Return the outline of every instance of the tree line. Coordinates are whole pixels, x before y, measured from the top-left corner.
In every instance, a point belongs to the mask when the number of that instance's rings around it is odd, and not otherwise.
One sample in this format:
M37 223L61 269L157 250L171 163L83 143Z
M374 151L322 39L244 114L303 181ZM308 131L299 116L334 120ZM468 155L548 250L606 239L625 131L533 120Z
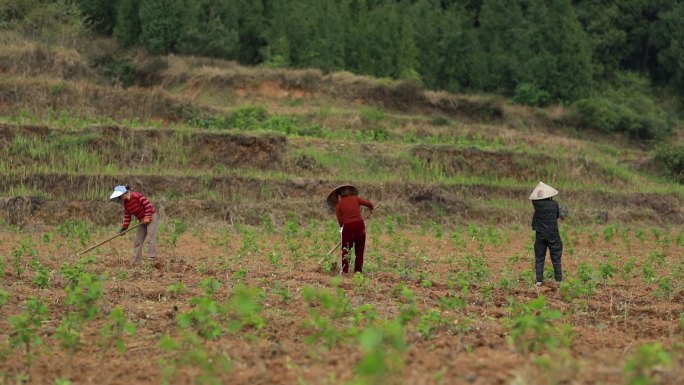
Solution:
M528 104L575 101L590 95L592 91L625 71L634 72L658 85L671 86L673 90L684 90L684 0L625 0L617 1L585 0L1 0L0 5L0 27L14 20L21 22L22 11L61 4L77 6L90 28L100 35L113 36L124 46L142 45L152 54L174 53L207 56L238 61L246 65L264 65L273 67L318 68L324 71L348 71L358 74L418 81L427 88L459 92L491 92L518 97Z

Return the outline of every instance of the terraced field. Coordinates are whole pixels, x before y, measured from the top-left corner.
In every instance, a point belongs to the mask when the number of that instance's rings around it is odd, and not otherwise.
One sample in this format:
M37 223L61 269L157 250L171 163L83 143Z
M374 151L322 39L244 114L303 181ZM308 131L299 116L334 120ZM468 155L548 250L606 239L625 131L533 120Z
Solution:
M684 263L683 188L656 175L648 151L619 138L578 131L567 125L562 110L526 110L495 99L428 93L412 86L338 74L245 69L233 65L168 58L169 68L156 79L153 88L120 89L91 82L86 72L30 78L18 68L0 75L0 173L3 219L0 229L0 377L4 383L143 383L336 384L341 383L472 384L627 384L684 382ZM338 239L337 226L323 199L332 186L346 182L357 184L363 196L383 205L368 223L368 256L364 275L341 276L335 271L336 257L325 255ZM562 226L566 280L559 288L532 286L532 245L530 192L540 179L560 189L559 202L571 213ZM130 263L131 238L120 238L80 257L77 252L114 234L120 223L120 207L107 201L112 186L125 183L149 196L162 217L160 267Z

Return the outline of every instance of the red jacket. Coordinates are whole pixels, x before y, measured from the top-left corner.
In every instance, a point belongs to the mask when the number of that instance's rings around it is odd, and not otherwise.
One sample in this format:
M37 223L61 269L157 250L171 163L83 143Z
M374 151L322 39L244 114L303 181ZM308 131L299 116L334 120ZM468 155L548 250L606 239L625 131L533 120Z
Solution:
M131 221L131 216L135 216L140 222L147 216L151 217L156 212L148 199L140 193L136 192L131 192L130 199L124 200L123 205L124 213L123 224L122 228L127 229Z
M340 227L347 223L357 222L363 220L360 207L362 205L367 207L373 210L374 208L373 204L369 201L363 199L356 196L349 196L341 198L336 207L336 214Z

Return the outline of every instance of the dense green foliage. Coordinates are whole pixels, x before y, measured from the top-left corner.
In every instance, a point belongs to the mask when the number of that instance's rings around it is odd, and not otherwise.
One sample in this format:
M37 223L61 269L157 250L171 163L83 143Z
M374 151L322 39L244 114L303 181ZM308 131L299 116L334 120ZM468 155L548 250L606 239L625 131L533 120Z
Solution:
M670 175L680 182L684 182L684 145L662 145L654 150L654 160L659 169L665 170Z
M209 56L234 60L249 65L261 64L276 67L319 68L325 71L344 70L359 74L421 81L426 87L456 92L477 91L502 93L523 104L542 105L558 101L574 101L590 95L621 71L635 72L659 85L673 85L675 90L684 90L684 1L672 0L604 2L593 0L321 0L118 0L114 1L92 0L2 0L0 4L0 26L20 25L33 34L50 9L62 15L73 14L74 4L81 8L86 25L99 34L115 36L124 46L142 45L152 53L175 53Z
M577 125L584 128L594 129L605 132L624 132L631 138L637 140L648 141L664 139L670 132L673 125L671 118L665 110L657 104L649 92L651 87L648 81L634 73L616 72L614 79L605 83L600 91L596 91L592 96L579 100L575 105L577 113Z

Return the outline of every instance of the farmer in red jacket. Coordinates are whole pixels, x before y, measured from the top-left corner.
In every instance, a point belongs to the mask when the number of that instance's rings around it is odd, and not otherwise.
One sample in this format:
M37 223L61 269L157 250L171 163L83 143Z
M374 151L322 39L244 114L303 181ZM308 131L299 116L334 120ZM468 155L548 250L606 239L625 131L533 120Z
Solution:
M122 227L119 232L122 236L126 231L130 224L132 215L136 217L138 221L143 223L143 226L138 227L135 238L133 261L137 262L141 261L143 241L148 238L148 259L153 262L156 260L156 238L159 221L155 210L151 203L145 196L138 192L130 191L128 186L116 186L110 197L112 201L122 202L124 214Z
M360 206L367 206L372 212L374 205L369 201L358 197L358 189L352 185L343 185L334 189L328 196L327 201L330 206L335 208L338 223L341 227L342 265L342 273L349 273L349 250L354 246L355 256L354 272L362 272L364 259L365 241L366 237L365 226L361 212Z

